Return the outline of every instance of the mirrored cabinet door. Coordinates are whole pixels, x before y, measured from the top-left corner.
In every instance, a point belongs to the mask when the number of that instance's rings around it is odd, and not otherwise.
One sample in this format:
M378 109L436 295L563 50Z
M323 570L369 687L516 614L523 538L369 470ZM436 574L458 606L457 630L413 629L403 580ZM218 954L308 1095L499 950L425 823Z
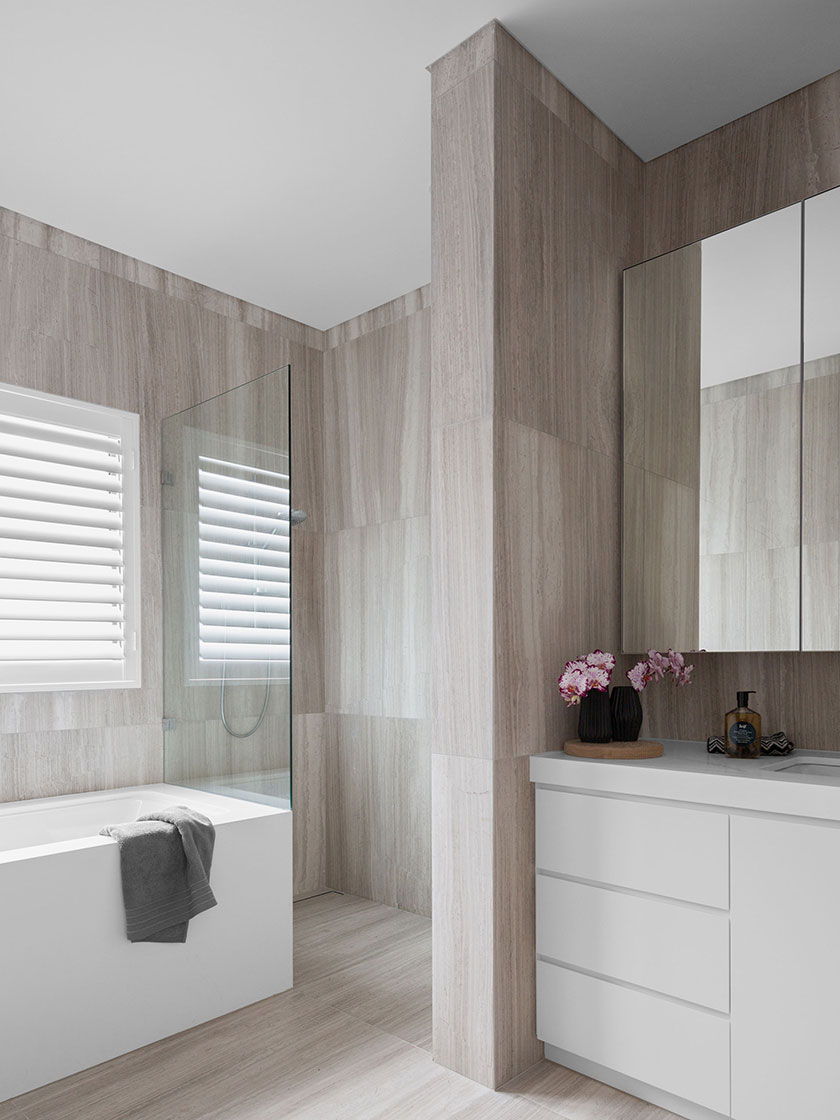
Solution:
M803 366L802 409L803 450L802 532L802 648L808 650L840 650L840 187L804 202Z
M801 207L796 205L629 269L624 273L624 415L623 649L631 653L653 647L728 651L799 649Z
M699 647L715 651L799 649L800 415L800 311L801 209L796 205L702 241L701 328L700 564Z

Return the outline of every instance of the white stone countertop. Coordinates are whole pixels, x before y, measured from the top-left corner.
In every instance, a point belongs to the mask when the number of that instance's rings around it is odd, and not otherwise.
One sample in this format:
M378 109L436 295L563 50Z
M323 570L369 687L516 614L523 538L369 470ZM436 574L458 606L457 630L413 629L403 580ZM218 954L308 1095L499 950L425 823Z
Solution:
M597 793L699 804L705 807L809 818L840 823L840 752L796 750L789 756L763 756L758 759L732 759L724 755L707 753L705 742L662 740L665 754L657 759L633 760L577 759L559 751L530 756L530 780L537 785ZM788 769L801 764L820 765L820 771L801 771Z

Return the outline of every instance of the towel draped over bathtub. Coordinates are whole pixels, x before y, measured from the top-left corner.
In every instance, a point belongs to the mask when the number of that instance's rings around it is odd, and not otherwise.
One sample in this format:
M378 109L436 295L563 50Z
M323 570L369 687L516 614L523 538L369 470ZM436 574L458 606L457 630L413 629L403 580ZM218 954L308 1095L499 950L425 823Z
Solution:
M100 834L115 839L119 846L127 938L131 941L186 942L189 920L218 904L208 883L215 840L215 827L206 816L186 806L175 806L139 817L136 821L104 827Z

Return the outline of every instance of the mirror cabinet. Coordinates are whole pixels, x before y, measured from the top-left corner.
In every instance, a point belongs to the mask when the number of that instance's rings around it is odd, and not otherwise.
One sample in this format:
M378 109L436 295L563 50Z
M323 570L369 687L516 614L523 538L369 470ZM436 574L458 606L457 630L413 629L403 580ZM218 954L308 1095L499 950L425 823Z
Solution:
M622 646L634 654L650 647L716 651L840 650L840 192L838 188L624 271L624 426Z

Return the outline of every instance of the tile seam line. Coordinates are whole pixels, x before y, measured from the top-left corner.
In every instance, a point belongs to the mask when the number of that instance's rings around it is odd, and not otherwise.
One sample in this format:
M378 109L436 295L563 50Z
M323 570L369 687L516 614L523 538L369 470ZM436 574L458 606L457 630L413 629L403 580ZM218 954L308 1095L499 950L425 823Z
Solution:
M628 184L634 187L638 185L631 176L627 175L616 162L610 160L603 155L594 144L568 121L556 113L544 100L519 78L515 72L509 67L494 53L488 60L475 68L440 93L432 96L432 106L467 81L491 67L503 74L543 106L550 115L567 128L579 140ZM558 83L566 93L583 107L587 113L613 136L617 143L638 160L638 172L642 173L647 164L620 139L607 124L599 118L558 78L523 47L522 48L554 81Z
M122 275L101 265L81 261L48 245L40 245L8 233L0 233L0 238L38 250L101 274L111 276L126 283L202 310L231 322L240 323L268 334L281 332L280 324L257 326L242 317L237 317L182 296ZM326 332L267 308L262 307L236 296L208 286L187 277L134 257L87 240L69 232L43 223L37 223L44 228L85 242L107 252L112 252L136 264L156 269L164 274L196 286L204 291L236 302L270 316L276 316L306 331L314 332L317 336L324 336ZM288 334L282 334L283 339L294 345L300 345L317 353L326 353L323 337L317 338L320 345L314 346L305 340L292 337ZM26 215L19 215L34 223L39 221ZM17 215L18 211L8 211Z

